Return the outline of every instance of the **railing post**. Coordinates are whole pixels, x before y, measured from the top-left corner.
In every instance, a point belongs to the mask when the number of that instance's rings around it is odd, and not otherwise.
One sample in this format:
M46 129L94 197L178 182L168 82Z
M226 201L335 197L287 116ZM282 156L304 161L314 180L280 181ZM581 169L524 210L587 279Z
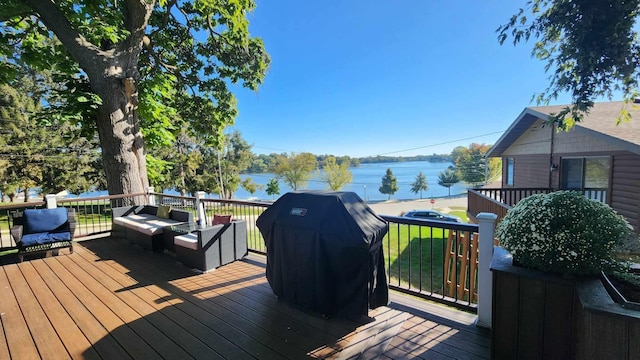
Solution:
M483 212L478 214L477 218L479 226L479 231L478 284L478 317L475 325L489 328L491 327L492 309L492 275L490 270L490 266L493 254L495 222L497 218L497 214Z
M205 196L205 192L203 191L200 191L196 192L196 204L195 202L198 219L200 221L200 225L204 227L206 224L205 225L206 220L203 201L201 201Z
M57 199L55 194L48 194L45 196L46 208L48 209L52 209L57 208Z
M155 195L151 194L154 192L154 188L155 187L151 186L147 188L147 192L148 202L149 205L156 205L155 196Z

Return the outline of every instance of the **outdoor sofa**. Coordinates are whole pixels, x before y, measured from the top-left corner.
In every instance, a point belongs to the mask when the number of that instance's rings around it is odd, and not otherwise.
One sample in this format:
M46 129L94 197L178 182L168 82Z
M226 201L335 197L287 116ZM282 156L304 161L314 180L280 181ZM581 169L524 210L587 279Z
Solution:
M140 206L134 206L118 207L112 208L112 212L113 220L111 233L113 237L123 238L148 250L158 251L162 251L164 247L164 231L167 227L187 222L193 222L193 214L183 210L173 209L169 206L142 205Z
M40 253L69 247L71 253L73 253L73 239L76 226L75 211L73 208L67 208L62 207L50 209L26 209L22 212L12 213L13 225L11 229L11 234L16 243L18 250L18 261L22 262L25 254L29 254Z

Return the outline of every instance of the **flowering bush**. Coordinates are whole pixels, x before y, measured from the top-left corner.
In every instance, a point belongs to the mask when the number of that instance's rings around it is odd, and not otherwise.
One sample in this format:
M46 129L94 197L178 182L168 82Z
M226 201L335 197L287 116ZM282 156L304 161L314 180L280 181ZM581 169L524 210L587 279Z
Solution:
M515 261L521 266L546 271L574 275L596 274L603 270L609 270L616 265L613 253L614 248L630 236L630 227L627 221L607 205L587 198L578 192L570 191L558 191L553 193L534 195L522 200L511 209L496 228L496 235L503 247L512 253Z

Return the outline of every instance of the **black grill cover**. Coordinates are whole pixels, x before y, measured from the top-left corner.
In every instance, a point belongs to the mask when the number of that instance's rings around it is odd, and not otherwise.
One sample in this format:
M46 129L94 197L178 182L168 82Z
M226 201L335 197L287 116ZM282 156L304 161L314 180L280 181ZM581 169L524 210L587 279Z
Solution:
M259 216L256 223L264 238L267 250L267 264L266 277L276 296L286 302L298 307L325 315L356 319L368 313L368 309L388 304L388 291L384 263L382 240L387 231L386 222L378 216L353 192L309 192L292 192L285 194Z

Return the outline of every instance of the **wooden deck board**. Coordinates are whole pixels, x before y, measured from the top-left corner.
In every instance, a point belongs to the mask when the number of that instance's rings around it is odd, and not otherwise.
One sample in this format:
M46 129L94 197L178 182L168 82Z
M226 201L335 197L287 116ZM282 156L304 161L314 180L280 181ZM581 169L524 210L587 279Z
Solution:
M160 336L164 339L171 338L162 347L172 347L172 342L185 351L192 357L212 359L221 358L221 356L184 328L180 324L173 321L164 314L156 312L172 305L171 301L158 301L169 293L158 295L145 288L135 288L128 291L119 291L124 288L135 284L134 280L116 270L105 262L101 262L93 255L85 251L79 250L78 265L102 284L115 293L127 303L161 332L167 336ZM159 352L165 356L165 352L160 348Z
M8 345L10 356L17 359L39 359L39 354L31 336L29 329L16 299L12 288L9 282L8 277L5 271L13 266L7 266L0 274L0 289L2 289L2 296L0 296L0 314L2 314L3 327Z
M84 335L81 330L77 325L69 316L66 311L60 304L39 275L31 263L24 263L21 267L22 273L29 281L30 286L33 292L56 331L70 356L74 359L101 359L96 351L91 347L91 343Z
M195 273L189 273L186 278L181 279L177 276L184 276L184 267L177 268L178 274L174 273L171 269L177 267L173 264L167 264L168 266L162 269L141 261L135 257L129 257L125 254L121 254L119 259L127 264L127 268L135 274L136 280L146 283L155 283L164 290L168 291L181 300L177 307L213 331L213 341L229 342L238 348L222 354L227 358L241 358L251 355L250 353L244 354L238 352L252 351L254 356L267 359L283 358L258 339L252 338L249 333L255 333L255 327L219 306L196 298L181 288L180 282L189 281L189 277L194 277ZM139 256L149 256L158 255L140 251ZM102 246L99 251L106 251L112 246ZM258 335L263 338L269 335L259 331ZM276 347L281 341L270 339ZM289 345L286 350L292 350ZM299 352L295 355L300 356Z
M129 325L134 332L159 354L171 358L176 358L185 359L191 357L183 349L175 344L172 338L166 335L150 322L145 316L154 312L138 312L129 304L141 304L140 298L127 297L128 293L124 292L119 293L116 289L111 289L106 287L111 279L106 276L93 277L89 272L93 270L89 264L82 264L86 266L81 267L73 261L82 259L79 257L56 257L62 266L75 275L78 280L82 283L98 298L125 323Z
M340 319L327 319L295 309L277 300L264 277L264 260L258 256L230 264L209 273L199 274L190 271L169 255L147 252L118 240L107 238L77 243L74 254L31 260L16 265L9 257L1 257L0 282L0 336L0 358L22 359L55 357L119 359L175 358L240 359L297 359L304 358L349 359L354 358L407 359L412 358L435 359L489 359L489 338L486 331L478 330L470 322L473 317L455 310L420 306L420 301L409 306L395 304L370 311L371 321L361 323Z
M56 297L61 305L81 330L101 357L105 359L107 358L132 359L125 350L111 335L98 320L66 286L59 279L42 260L35 260L30 262L34 267L39 275Z
M89 262L95 262L97 268L101 271L108 272L114 281L113 291L123 294L131 294L142 301L136 302L137 306L149 314L148 318L155 323L164 331L172 336L173 340L179 342L180 346L189 351L195 358L223 358L220 354L207 345L202 339L208 339L217 341L220 350L227 348L229 352L239 351L237 346L230 342L220 341L218 334L212 332L187 314L175 307L182 302L156 285L138 286L138 282L134 279L122 272L122 267L112 262L103 262L94 254L82 248L78 253Z
M17 301L20 307L32 338L38 350L39 356L44 359L57 359L70 358L57 333L51 324L48 318L34 294L17 266L8 266L5 270Z
M108 306L112 301L116 294L109 294L104 298L100 297L87 288L85 284L74 276L69 270L62 266L57 259L52 257L45 260L51 269L80 301L98 320L105 328L127 351L132 358L137 359L161 359L161 357L150 344L145 341L144 334L138 335L132 328L133 324L128 324L119 317L116 311L123 309L113 309Z

